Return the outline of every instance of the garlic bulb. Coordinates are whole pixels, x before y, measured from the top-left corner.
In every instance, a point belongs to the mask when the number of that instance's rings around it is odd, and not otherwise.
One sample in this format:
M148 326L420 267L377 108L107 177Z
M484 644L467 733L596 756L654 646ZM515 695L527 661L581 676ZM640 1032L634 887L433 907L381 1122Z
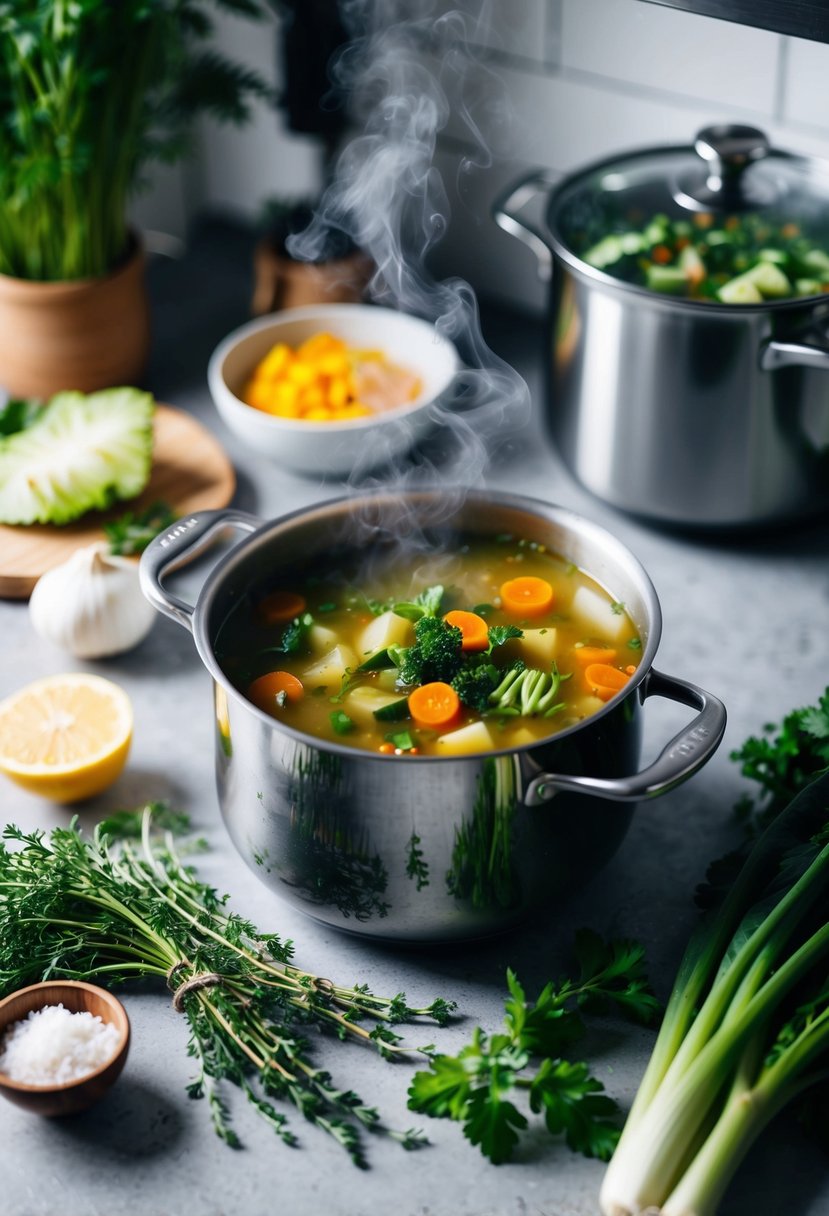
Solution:
M46 572L36 583L29 605L32 625L40 636L80 658L98 658L118 654L134 647L147 635L155 618L155 612L140 590L137 566L129 560L111 554L105 542L78 551L66 562Z

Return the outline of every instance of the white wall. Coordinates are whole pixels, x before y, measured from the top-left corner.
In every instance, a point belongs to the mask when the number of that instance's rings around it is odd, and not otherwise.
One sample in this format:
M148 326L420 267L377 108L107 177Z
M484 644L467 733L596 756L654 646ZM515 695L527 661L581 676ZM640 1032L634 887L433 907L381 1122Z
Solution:
M272 196L295 197L314 196L319 186L322 159L316 141L287 131L281 113L263 100L252 104L252 121L241 127L203 118L194 134L193 153L185 162L156 172L152 188L135 198L132 217L141 228L158 229L183 239L192 216L208 209L249 221L258 220L265 200ZM216 40L225 55L256 70L274 89L280 86L277 65L278 19L270 14L259 23L223 13L215 16Z
M494 225L489 213L494 196L527 168L539 165L563 175L592 159L649 143L690 142L697 128L716 121L742 121L763 127L776 145L829 158L829 113L824 82L829 74L829 47L632 0L442 0L440 7L490 15L486 28L471 21L472 36L480 45L481 71L496 71L507 107L500 119L492 168L459 175L458 166L469 151L467 132L455 117L443 134L437 158L453 203L453 221L437 258L440 273L463 275L483 294L533 310L541 308L547 292L537 280L533 256ZM255 217L267 193L302 193L313 189L320 168L312 143L279 131L277 115L260 106L254 124L239 131L204 125L199 158L189 173L186 205L161 207L173 220L204 206ZM222 26L223 47L274 77L273 43L261 30L241 21L228 21Z

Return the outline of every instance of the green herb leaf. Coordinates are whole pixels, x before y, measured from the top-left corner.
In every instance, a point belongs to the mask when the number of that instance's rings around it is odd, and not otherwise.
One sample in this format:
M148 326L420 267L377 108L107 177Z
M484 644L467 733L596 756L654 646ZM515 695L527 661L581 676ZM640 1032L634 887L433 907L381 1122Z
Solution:
M501 646L511 639L518 639L524 636L523 630L516 626L512 625L496 625L489 627L488 634L490 646L490 650Z
M409 731L405 730L398 732L392 733L385 735L385 740L392 743L398 749L402 751L409 751L416 747L416 742Z
M139 513L127 512L111 522L104 524L104 531L113 554L131 556L141 553L155 537L174 523L177 517L166 503L160 501L154 503L144 511Z
M10 399L0 410L0 436L6 436L17 433L26 429L36 420L42 408L41 403L33 400L17 399Z
M580 1010L599 1011L610 1004L639 1020L649 1020L657 1006L646 985L641 947L626 941L606 942L586 929L577 935L576 950L580 965L580 978L547 983L534 1003L527 1002L525 990L512 970L507 971L508 996L504 1007L504 1032L487 1036L479 1026L455 1057L444 1055L432 1057L429 1072L417 1072L409 1091L409 1109L462 1122L464 1133L494 1164L510 1159L528 1120L511 1099L528 1091L530 1112L543 1115L548 1132L563 1136L571 1149L607 1161L618 1139L618 1109L584 1063L568 1061L563 1055L585 1031Z
M340 735L348 734L355 729L355 723L351 717L342 710L336 710L331 712L330 717L330 722L333 730Z
M424 618L435 618L440 610L445 588L439 584L427 588L412 601L394 603L392 611L397 615L411 621L416 622Z

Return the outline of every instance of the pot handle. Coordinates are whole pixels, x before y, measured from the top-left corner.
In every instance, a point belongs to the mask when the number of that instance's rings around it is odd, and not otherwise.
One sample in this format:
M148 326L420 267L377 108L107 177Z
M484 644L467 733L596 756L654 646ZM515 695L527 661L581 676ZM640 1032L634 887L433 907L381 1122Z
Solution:
M800 366L829 370L829 347L826 342L826 336L815 326L813 341L787 341L771 339L762 344L760 352L760 368L766 371L775 371L785 367Z
M540 773L530 780L524 798L525 804L530 807L541 806L550 801L558 791L564 790L594 795L614 801L629 802L656 797L670 790L694 774L709 760L723 738L726 722L726 709L718 698L691 683L651 670L644 683L641 692L642 699L652 696L662 696L698 710L696 717L672 739L653 763L641 772L621 778L608 779L550 773Z
M538 277L544 281L550 281L552 274L552 256L549 244L549 232L541 205L542 201L546 201L550 189L556 182L546 170L538 169L530 172L513 185L506 194L495 199L492 204L492 215L495 221L502 229L518 239L534 252L538 261ZM531 212L525 216L525 210Z
M163 533L154 538L141 557L139 568L139 582L144 595L156 609L192 631L193 606L163 588L162 581L165 575L188 564L208 549L222 530L232 526L243 532L252 533L261 526L262 521L253 515L233 509L196 512L179 520Z

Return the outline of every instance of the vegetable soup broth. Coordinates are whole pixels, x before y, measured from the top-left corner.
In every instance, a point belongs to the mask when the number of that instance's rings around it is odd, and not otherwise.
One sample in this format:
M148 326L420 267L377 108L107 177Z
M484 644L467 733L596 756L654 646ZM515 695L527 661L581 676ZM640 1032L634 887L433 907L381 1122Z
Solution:
M641 641L623 606L578 567L536 543L506 536L492 540L454 537L455 551L356 557L353 551L332 554L310 567L281 576L278 584L252 589L224 620L216 641L217 658L234 685L256 705L298 731L366 750L395 754L455 755L518 746L540 740L593 714L629 680L641 658ZM412 675L424 615L433 617L434 632L446 615L480 631L473 648L450 660L467 673L426 669ZM458 688L460 703L453 714L431 704L423 721L412 694L425 684L429 688ZM551 589L552 603L531 602L528 609L504 596L505 589ZM533 678L537 694L519 696L520 679ZM512 671L514 688L495 696Z

